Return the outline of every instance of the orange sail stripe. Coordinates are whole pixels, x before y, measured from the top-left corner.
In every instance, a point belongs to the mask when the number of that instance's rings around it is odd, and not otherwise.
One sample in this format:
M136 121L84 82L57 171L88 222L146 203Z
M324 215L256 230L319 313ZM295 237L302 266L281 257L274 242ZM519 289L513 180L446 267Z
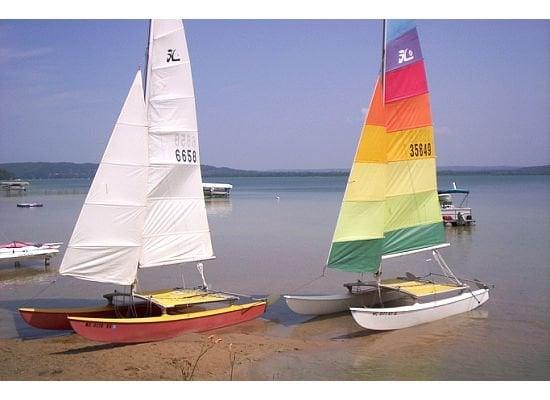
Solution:
M374 93L372 97L365 123L365 125L373 125L384 126L385 124L384 106L382 98L382 87L380 79L378 79L376 85Z
M408 98L385 104L386 118L386 128L387 132L398 131L432 125L432 121L429 98L429 94L427 93L421 95Z

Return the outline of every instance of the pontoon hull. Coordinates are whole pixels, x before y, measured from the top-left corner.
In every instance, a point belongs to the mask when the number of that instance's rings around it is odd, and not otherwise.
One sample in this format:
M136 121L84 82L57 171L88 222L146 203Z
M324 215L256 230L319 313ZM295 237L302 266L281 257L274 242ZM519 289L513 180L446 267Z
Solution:
M232 305L224 308L191 313L174 315L162 315L157 317L141 318L88 318L68 317L73 330L80 335L92 341L114 343L138 343L158 341L172 338L186 332L201 332L237 324L254 319L262 315L266 310L268 304L264 301L239 305Z
M445 299L426 303L416 303L410 306L393 307L383 308L350 308L353 317L358 324L364 328L372 330L395 330L414 326L434 321L469 311L474 309L480 306L488 300L489 296L489 289L480 289L473 291L473 294L469 292Z
M69 315L78 317L104 318L116 315L112 306L103 306L105 307L85 308L48 309L20 308L19 311L20 315L26 323L35 328L53 330L72 330L68 317Z
M352 307L358 307L366 305L373 305L379 301L378 291L374 290L370 290L360 293L348 293L333 295L285 295L284 297L288 306L294 313L305 315L324 315L348 311ZM389 301L400 296L397 292L382 292L382 301Z

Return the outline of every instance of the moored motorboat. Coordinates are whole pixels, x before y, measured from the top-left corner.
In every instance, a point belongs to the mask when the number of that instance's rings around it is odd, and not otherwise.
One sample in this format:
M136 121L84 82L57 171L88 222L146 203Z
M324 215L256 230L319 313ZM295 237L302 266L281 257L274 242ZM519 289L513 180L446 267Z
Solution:
M446 225L459 226L470 225L475 224L475 220L473 218L471 207L468 207L468 202L469 190L461 189L457 189L455 182L453 182L453 189L438 190L438 196L441 209L442 219ZM455 200L457 195L462 196L459 204L457 205Z
M203 191L205 198L225 198L229 197L232 189L234 185L223 183L203 183Z
M36 258L44 258L46 264L48 266L50 258L59 253L59 249L62 244L61 242L41 243L35 243L19 241L13 241L8 243L0 244L0 262L5 262L14 261L17 266L20 261Z

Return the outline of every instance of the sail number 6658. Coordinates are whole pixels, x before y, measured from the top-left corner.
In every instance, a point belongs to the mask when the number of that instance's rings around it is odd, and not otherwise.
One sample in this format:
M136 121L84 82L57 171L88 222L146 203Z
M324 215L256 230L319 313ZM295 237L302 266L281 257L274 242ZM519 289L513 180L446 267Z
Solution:
M176 149L175 152L175 157L178 162L182 162L195 163L197 160L197 154L195 150Z
M410 157L414 157L431 156L432 152L431 143L413 143L415 144L410 144L409 151L410 149L409 155Z

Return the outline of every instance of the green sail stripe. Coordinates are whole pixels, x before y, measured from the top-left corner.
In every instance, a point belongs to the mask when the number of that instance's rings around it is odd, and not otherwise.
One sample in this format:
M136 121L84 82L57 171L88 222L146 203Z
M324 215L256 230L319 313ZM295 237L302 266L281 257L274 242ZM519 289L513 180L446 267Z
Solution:
M434 246L445 242L445 233L444 226L441 220L434 223L395 230L386 233L383 241L382 254L390 254L413 250Z
M371 239L369 240L359 240L333 243L329 254L329 258L327 263L330 268L339 269L344 271L361 273L366 272L376 272L380 265L383 243L383 239Z
M386 233L386 236L382 239L359 240L340 242L334 242L331 248L327 264L330 268L337 269L349 272L361 273L378 271L382 254L391 254L424 248L437 245L445 242L444 224L441 221L436 223L400 229Z

